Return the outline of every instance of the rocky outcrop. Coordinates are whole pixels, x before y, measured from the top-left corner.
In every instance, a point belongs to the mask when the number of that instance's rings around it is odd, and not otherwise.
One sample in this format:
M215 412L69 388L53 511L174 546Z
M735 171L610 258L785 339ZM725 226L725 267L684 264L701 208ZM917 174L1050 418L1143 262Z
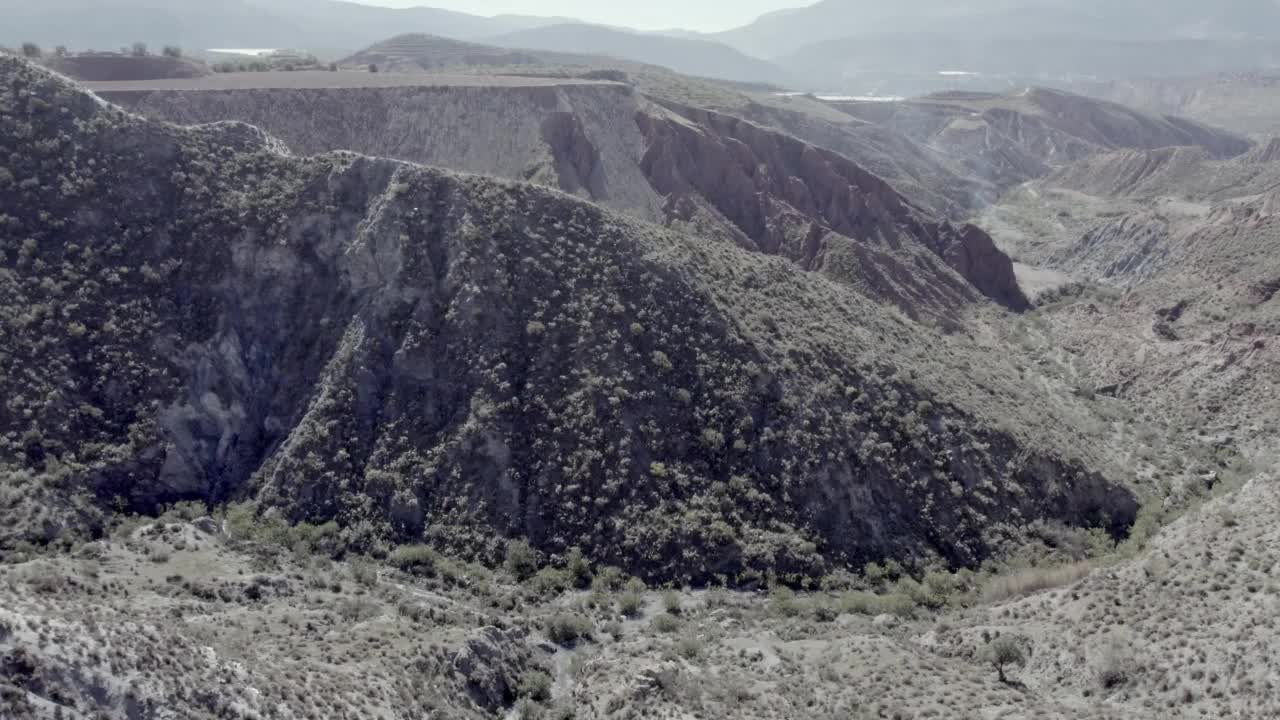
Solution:
M524 636L517 631L486 627L473 634L458 651L452 662L454 671L462 681L466 692L474 703L484 710L494 713L515 703L520 683L527 673L540 668Z
M607 200L606 173L599 151L592 142L579 116L569 112L556 112L546 117L542 122L542 138L550 152L559 186L568 192L583 193L588 197L599 200Z
M992 238L974 225L957 226L943 226L937 234L930 237L931 249L986 296L1007 307L1016 310L1029 309L1029 302L1017 283L1012 260L996 246Z

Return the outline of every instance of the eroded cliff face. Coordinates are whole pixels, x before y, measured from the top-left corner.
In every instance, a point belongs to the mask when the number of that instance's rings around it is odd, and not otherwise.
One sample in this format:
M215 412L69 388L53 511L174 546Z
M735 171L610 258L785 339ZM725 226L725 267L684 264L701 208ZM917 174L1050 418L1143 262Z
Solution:
M881 179L842 156L732 116L684 107L658 106L621 84L576 85L568 81L564 86L531 88L429 87L207 91L108 92L103 95L143 114L185 124L237 119L268 129L301 154L341 149L545 184L651 221L668 224L786 258L810 270L841 269L836 276L914 315L950 315L986 296L1014 311L1029 306L1017 287L1010 262L998 252L968 253L964 265L951 265L951 242L978 242L972 231L953 227L914 206ZM857 256L839 264L826 261L833 248Z
M2 542L47 541L68 529L92 532L102 507L150 510L173 500L248 498L294 521L338 521L350 546L374 551L394 542L424 541L493 559L504 536L524 536L549 553L580 546L596 559L654 578L697 579L774 571L809 575L885 557L973 566L1042 517L1121 532L1134 517L1135 500L1075 447L1070 428L1039 407L1015 368L894 313L841 285L776 258L659 229L537 186L472 177L346 153L294 158L258 130L234 122L191 129L142 121L17 60L0 59L0 137L13 151L0 193L6 212L0 243L4 353L0 353L0 469L9 480Z
M487 175L531 181L564 190L650 220L658 219L661 202L636 166L635 159L643 150L632 119L642 101L626 85L596 83L530 87L495 87L478 77L474 86L406 86L402 87L290 88L182 91L101 91L101 97L140 114L185 125L235 120L260 127L283 141L296 153L309 155L338 149Z
M822 270L832 249L848 247L832 240L842 237L911 265L914 276L905 295L895 292L897 304L912 315L973 301L973 289L1015 311L1030 307L1018 286L1011 262L979 228L937 220L912 205L884 181L840 155L729 115L682 107L679 116L640 114L636 119L649 143L641 165L654 188L667 199L666 211L671 219L688 220L691 209L705 204L726 220L758 251L784 256L807 269ZM947 268L961 275L968 283L956 283Z

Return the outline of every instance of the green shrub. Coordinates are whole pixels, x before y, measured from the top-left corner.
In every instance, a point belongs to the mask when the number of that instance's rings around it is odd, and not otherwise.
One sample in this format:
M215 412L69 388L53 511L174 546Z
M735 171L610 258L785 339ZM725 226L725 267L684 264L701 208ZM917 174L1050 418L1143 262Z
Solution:
M320 525L315 525L308 523L301 523L295 526L292 530L293 539L290 545L295 552L302 554L319 554L332 558L339 558L344 552L344 546L341 536L341 529L336 521L330 521Z
M397 605L397 611L400 615L413 622L421 624L429 620L433 619L433 612L431 608L423 605L410 602L402 602Z
M680 615L683 611L680 594L674 591L666 591L662 597L662 603L665 612L672 615Z
M617 568L612 566L606 566L597 571L592 581L592 588L607 592L613 592L622 588L624 584L622 571Z
M1133 649L1132 642L1116 638L1112 638L1097 658L1094 669L1096 682L1103 690L1112 691L1131 682L1139 670L1139 666Z
M526 582L526 588L533 596L546 598L555 596L565 592L571 587L570 579L568 573L563 570L549 567L541 570Z
M770 611L781 617L791 618L799 616L805 610L802 602L790 588L778 585L773 587L770 591Z
M1091 564L1085 561L1067 565L1041 568L1029 568L1015 573L993 577L982 587L982 598L985 602L994 603L1017 597L1028 595L1072 584L1086 577L1092 570Z
M437 574L438 555L431 547L424 545L408 545L398 547L392 552L389 558L390 563L401 571L418 576L433 577Z
M208 507L201 501L182 501L169 506L161 516L161 521L176 522L189 522L208 515Z
M377 567L372 563L363 559L358 559L349 562L349 572L353 580L360 585L369 588L378 586L378 574Z
M535 669L527 670L521 677L518 686L517 693L519 697L530 699L537 702L545 702L551 698L552 678L545 672Z
M702 639L695 635L685 635L678 640L676 646L677 653L682 657L688 660L695 660L702 654L704 647L704 643Z
M863 591L851 591L840 597L840 610L845 613L872 616L887 614L909 619L915 616L917 608L915 601L907 595L900 593L893 593L881 595Z
M625 616L631 618L639 617L643 611L644 599L642 594L631 590L626 590L619 598L619 611Z
M670 614L664 613L654 617L651 623L651 627L658 632L663 633L675 633L680 629L681 624L678 618Z
M376 617L381 614L381 606L376 602L368 598L345 598L338 604L337 613L345 620L352 623L362 622Z
M961 578L954 574L946 572L930 572L925 575L922 584L924 604L933 609L940 609L951 603L963 590L963 584Z
M552 642L565 647L571 647L581 640L590 639L594 626L590 619L580 614L563 612L555 614L545 622L545 631L548 637Z
M839 614L838 610L832 602L826 598L821 598L813 603L813 613L814 619L820 622L832 622L836 620Z
M565 571L572 586L579 589L584 589L592 584L593 574L589 563L580 548L575 547L570 550L566 558Z
M537 572L538 564L536 553L525 539L509 540L505 550L505 569L519 581L527 580Z

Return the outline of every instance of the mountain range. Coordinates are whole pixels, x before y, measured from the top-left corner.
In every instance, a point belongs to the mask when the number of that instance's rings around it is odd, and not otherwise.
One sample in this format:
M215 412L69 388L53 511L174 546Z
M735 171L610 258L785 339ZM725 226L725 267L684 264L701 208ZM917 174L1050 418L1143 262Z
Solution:
M937 73L952 70L984 77L966 82L991 90L1033 80L1042 84L1082 78L1106 79L1147 75L1180 75L1272 67L1280 63L1280 36L1273 31L1280 14L1274 2L1239 0L1209 4L1182 1L1163 4L1157 14L1139 1L1070 3L1057 0L983 0L961 4L927 1L908 8L856 0L825 0L811 6L767 14L748 26L718 33L644 32L588 24L565 18L506 15L486 17L424 7L393 9L332 0L233 0L213 6L192 0L163 3L153 0L57 0L36 4L18 0L0 2L6 21L0 40L14 45L26 41L84 49L112 49L138 41L191 48L302 47L336 57L396 34L414 32L525 49L611 55L631 61L660 64L689 75L766 83L814 91L912 93L944 88L959 81ZM83 17L97 18L91 25L74 22Z

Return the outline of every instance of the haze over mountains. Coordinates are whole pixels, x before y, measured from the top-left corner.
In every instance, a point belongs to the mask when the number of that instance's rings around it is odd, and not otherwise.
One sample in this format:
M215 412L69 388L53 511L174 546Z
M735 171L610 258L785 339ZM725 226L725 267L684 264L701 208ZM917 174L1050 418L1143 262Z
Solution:
M194 50L215 47L299 47L350 52L398 33L413 32L529 49L611 55L633 61L662 64L687 74L739 81L767 82L810 91L907 94L948 87L936 73L949 70L984 75L980 86L991 90L1022 81L1057 82L1084 77L1107 79L1145 75L1184 75L1273 67L1280 63L1279 9L1267 0L1161 3L1157 13L1146 0L1063 2L1056 0L985 0L891 4L853 0L825 0L811 6L773 12L742 28L709 34L673 30L659 35L593 25L566 18L505 15L492 18L424 7L394 9L332 0L233 0L215 5L189 0L162 3L151 0L54 0L42 3L8 0L0 5L7 19L0 42L32 41L108 50L140 40L154 44L175 43ZM92 24L75 22L84 17L95 18Z

